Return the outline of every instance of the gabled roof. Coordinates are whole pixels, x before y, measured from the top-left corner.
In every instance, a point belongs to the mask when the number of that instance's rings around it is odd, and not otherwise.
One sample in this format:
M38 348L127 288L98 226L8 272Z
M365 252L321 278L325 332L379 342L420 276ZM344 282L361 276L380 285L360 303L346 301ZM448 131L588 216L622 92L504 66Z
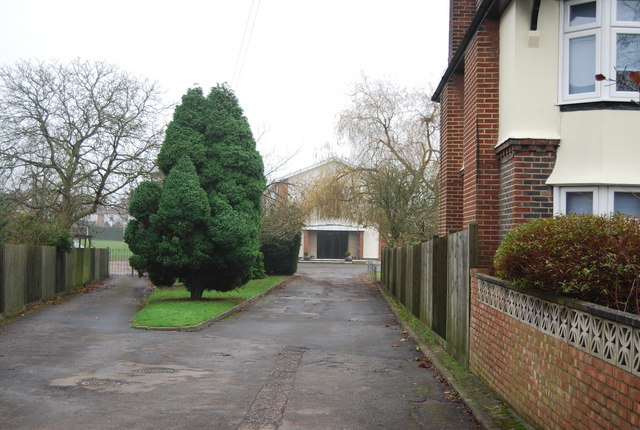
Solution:
M342 163L342 161L335 157L330 158L326 159L313 164L307 167L300 169L288 174L281 177L277 178L273 181L274 183L285 182L289 179L307 172L311 171L328 164L333 163Z

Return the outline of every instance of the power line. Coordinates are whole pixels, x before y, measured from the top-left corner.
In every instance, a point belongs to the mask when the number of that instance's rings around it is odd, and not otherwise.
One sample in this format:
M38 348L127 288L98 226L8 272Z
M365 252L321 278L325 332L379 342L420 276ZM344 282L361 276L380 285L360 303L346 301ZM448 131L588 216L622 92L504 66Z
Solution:
M260 4L260 0L252 0L251 6L247 18L240 47L235 64L231 82L232 88L237 89L244 66L256 21ZM253 9L255 4L255 10Z

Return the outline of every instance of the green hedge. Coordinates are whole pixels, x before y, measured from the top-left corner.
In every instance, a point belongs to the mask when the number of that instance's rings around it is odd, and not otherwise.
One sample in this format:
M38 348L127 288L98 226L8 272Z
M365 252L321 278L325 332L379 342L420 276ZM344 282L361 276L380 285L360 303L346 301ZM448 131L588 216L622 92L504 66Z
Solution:
M289 240L272 240L267 242L263 242L260 250L264 255L264 264L265 272L269 275L292 275L297 271L298 257L301 236L298 234Z
M497 275L517 287L531 288L554 294L572 297L640 315L640 220L621 215L604 217L591 215L570 215L553 218L534 220L520 226L508 233L496 253L494 263Z

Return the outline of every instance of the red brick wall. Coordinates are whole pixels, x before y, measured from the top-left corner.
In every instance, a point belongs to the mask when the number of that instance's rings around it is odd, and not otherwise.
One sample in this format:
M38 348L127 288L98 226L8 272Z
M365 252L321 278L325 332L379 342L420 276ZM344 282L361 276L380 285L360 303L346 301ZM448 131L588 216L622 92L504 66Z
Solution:
M464 74L453 75L441 94L442 120L440 166L439 235L445 235L449 229L459 230L468 227L470 222L477 221L479 226L479 264L485 268L491 265L493 255L499 244L499 200L500 178L498 163L494 149L498 139L499 101L498 93L499 77L499 23L494 20L486 20L479 28L466 50L464 62ZM459 25L469 25L468 15L475 13L476 2L457 2L453 0L451 5L459 8L458 14L452 14L451 35L454 47L456 34L464 34Z
M449 42L449 59L451 59L460 45L463 38L476 13L476 0L450 0L450 19Z
M611 364L540 331L478 301L478 279L472 275L471 294L469 368L509 403L520 414L543 428L550 429L640 429L640 378Z
M309 245L309 231L307 230L303 230L303 253L306 252L308 253L310 248Z
M439 235L445 236L449 229L461 230L463 228L462 217L463 204L462 197L463 191L461 170L462 166L464 115L464 80L462 75L454 75L445 88L441 97L441 128L439 186Z
M479 227L479 263L481 267L489 267L494 253L499 244L499 214L498 210L499 182L500 178L498 164L494 149L498 141L499 111L499 21L487 19L480 27L467 49L465 57L464 90L464 111L463 160L464 175L463 190L463 229L471 222L476 221Z
M495 151L500 162L500 191L499 202L500 224L500 238L502 239L506 233L515 227L531 219L553 216L553 195L552 188L544 184L552 171L555 164L557 148L559 144L559 140L527 139L510 139L498 147Z

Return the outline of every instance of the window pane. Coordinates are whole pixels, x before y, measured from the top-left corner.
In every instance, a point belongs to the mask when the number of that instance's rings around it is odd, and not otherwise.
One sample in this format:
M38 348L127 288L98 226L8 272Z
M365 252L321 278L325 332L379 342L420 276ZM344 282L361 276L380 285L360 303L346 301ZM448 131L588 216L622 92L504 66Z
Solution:
M622 213L634 216L640 216L640 193L622 192L614 192L614 212L618 213Z
M569 24L571 27L576 26L588 24L596 22L596 1L570 6L569 20Z
M569 94L575 94L595 92L595 51L596 35L588 36L570 39L569 44Z
M618 21L640 21L640 0L617 0L617 11L616 13Z
M618 33L616 43L616 89L619 91L637 91L637 85L627 76L634 71L640 71L640 34L636 34Z
M566 192L566 213L585 214L591 214L593 211L593 192Z

